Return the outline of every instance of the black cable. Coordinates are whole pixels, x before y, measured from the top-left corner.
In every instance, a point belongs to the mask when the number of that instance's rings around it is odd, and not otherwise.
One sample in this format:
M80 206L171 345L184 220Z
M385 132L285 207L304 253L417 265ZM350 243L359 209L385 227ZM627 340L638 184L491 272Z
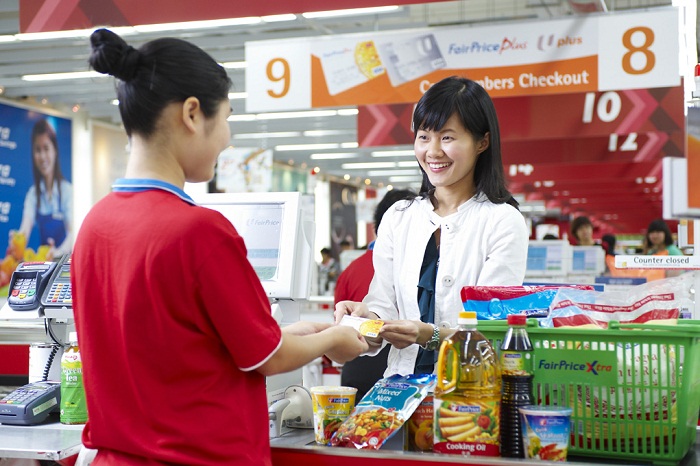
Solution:
M48 379L53 361L59 349L68 345L59 341L56 337L49 321L54 319L44 319L45 328L45 332L50 336L54 343L46 363L43 373L42 381L47 381Z
M59 345L52 345L52 348L47 360L43 373L42 381L47 381L49 376L53 361L60 347Z

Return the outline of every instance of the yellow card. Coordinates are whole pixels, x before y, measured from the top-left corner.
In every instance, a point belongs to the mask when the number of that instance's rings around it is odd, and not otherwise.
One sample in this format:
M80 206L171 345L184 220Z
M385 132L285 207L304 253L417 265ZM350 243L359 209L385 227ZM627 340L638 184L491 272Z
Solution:
M385 322L379 320L375 320L358 317L349 315L345 315L340 321L340 325L350 326L356 329L361 335L369 337L379 337L379 331Z

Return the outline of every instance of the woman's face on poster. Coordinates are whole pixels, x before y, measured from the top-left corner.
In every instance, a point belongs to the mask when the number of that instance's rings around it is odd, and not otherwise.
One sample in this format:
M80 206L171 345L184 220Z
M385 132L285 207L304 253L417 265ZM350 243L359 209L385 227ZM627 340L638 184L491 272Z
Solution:
M35 139L33 149L34 162L37 167L44 178L52 176L56 159L56 150L48 134L40 134Z

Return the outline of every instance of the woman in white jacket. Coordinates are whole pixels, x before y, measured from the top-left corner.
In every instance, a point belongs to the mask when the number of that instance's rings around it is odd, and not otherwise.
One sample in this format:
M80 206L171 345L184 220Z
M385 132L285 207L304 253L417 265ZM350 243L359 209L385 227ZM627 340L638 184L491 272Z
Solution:
M376 353L384 342L392 345L385 375L433 372L437 346L449 336L463 307L460 292L464 285L521 285L525 274L529 232L515 201L506 187L501 155L499 126L494 106L488 94L478 83L461 77L449 77L433 85L418 102L413 116L414 148L423 176L420 194L415 200L398 202L386 212L378 231L373 260L375 272L368 294L362 302L341 301L335 307L335 319L338 323L345 314L384 320L384 325L376 342Z

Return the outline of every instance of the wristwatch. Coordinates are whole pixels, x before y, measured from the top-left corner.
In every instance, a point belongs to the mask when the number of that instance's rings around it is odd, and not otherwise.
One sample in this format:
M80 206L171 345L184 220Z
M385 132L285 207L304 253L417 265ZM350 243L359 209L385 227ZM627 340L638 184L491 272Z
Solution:
M433 328L433 333L431 339L427 341L424 347L427 351L434 351L438 348L440 341L440 331L439 327L432 323L430 324Z

